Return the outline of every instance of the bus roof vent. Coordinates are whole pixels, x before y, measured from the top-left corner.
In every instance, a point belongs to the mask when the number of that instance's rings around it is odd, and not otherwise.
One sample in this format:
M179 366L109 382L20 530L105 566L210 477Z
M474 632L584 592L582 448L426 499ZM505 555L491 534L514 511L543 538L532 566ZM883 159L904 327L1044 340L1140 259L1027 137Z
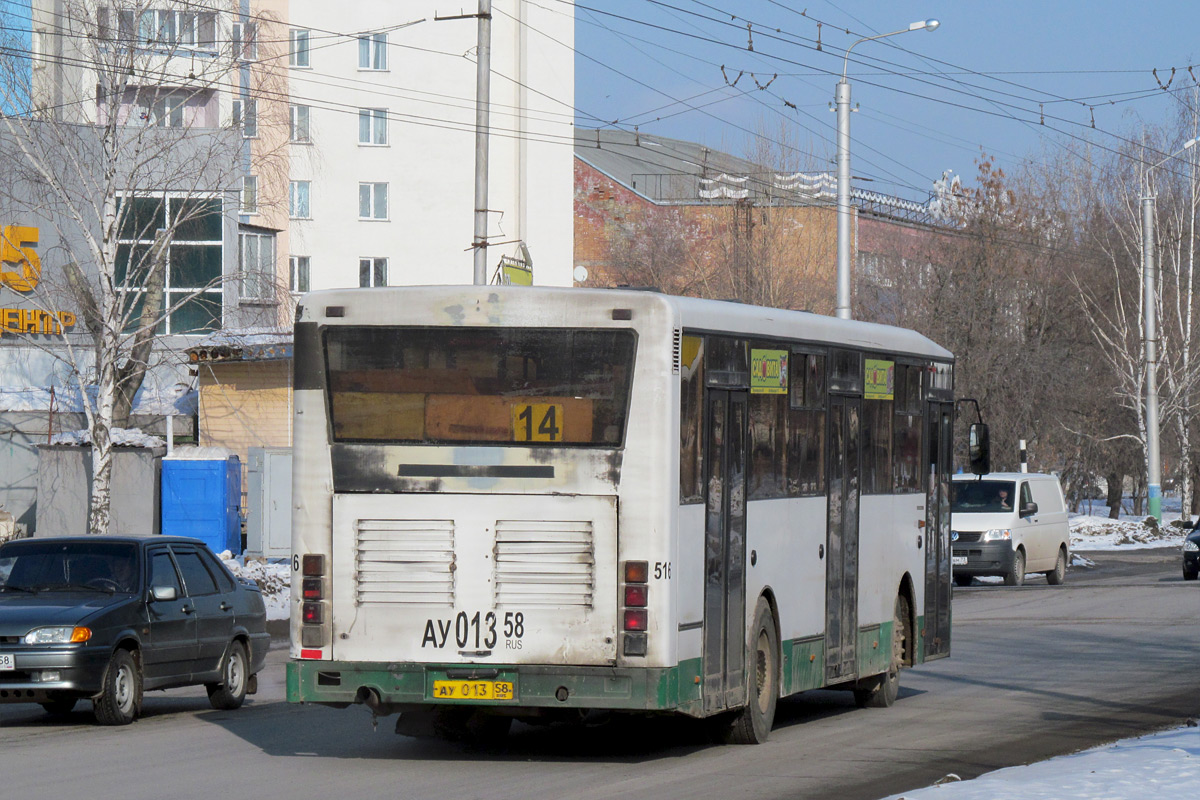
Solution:
M681 357L682 333L680 329L674 329L672 341L672 374L679 375L681 370Z

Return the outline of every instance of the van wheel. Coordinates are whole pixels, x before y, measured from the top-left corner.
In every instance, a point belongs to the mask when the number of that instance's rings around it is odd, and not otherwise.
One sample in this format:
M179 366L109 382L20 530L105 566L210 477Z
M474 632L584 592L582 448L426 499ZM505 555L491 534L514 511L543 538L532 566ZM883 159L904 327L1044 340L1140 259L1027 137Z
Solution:
M754 619L747 669L749 680L749 688L746 706L735 715L728 730L727 741L734 744L759 744L766 741L772 727L779 692L778 679L778 639L770 606L764 598L759 598Z
M905 651L909 641L909 607L907 599L904 595L899 595L895 601L890 665L887 672L876 677L874 685L869 688L855 689L853 692L856 705L861 708L887 708L892 706L898 697L900 671L903 667Z
M1010 570L1004 577L1004 584L1007 586L1022 586L1024 582L1026 561L1024 550L1018 549L1013 554Z
M1050 585L1060 585L1064 582L1067 569L1067 557L1065 548L1060 547L1057 558L1056 564L1054 569L1046 573L1047 581Z

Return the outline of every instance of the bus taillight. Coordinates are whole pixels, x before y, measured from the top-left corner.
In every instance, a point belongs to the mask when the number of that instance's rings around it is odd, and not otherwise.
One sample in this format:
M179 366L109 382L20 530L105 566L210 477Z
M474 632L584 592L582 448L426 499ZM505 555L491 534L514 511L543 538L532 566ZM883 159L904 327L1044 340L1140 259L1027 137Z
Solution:
M623 595L623 636L622 655L627 656L647 656L648 638L648 588L649 566L647 561L625 561L623 572L625 585Z
M647 629L648 617L646 609L626 609L624 613L624 631L645 632Z
M301 619L301 646L307 648L327 646L328 640L328 631L326 625L325 580L326 560L324 554L303 554L302 559L302 573L301 592L302 596Z

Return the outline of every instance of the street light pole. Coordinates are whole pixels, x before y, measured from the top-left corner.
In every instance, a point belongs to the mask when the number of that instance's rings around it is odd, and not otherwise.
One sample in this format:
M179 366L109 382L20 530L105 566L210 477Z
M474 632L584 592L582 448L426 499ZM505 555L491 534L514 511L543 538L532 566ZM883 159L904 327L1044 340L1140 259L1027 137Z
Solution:
M847 76L848 61L851 49L863 42L880 39L916 30L936 30L940 23L935 19L913 22L905 29L858 39L846 49L842 76L835 89L835 98L837 117L837 154L836 161L837 195L837 293L836 316L842 319L850 319L851 285L851 269L850 262L852 225L850 202L850 105L851 91Z
M1180 150L1164 158L1149 168L1145 174L1146 193L1141 200L1143 241L1142 248L1144 295L1144 352L1146 380L1145 414L1147 438L1146 448L1147 458L1147 489L1149 514L1162 523L1161 470L1157 376L1157 273L1155 255L1156 198L1150 186L1150 171L1194 146L1198 142L1195 138L1186 142Z

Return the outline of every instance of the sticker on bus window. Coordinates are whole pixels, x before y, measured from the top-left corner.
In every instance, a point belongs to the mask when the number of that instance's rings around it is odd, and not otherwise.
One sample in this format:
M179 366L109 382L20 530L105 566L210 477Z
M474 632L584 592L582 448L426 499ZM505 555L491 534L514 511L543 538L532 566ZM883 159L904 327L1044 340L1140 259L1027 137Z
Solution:
M752 394L787 394L788 388L788 350L751 349L751 383L750 390Z
M868 400L894 400L895 365L893 361L885 360L865 359L864 369L865 383L864 398Z
M517 404L512 406L513 440L521 442L559 442L563 440L563 406L559 404Z

